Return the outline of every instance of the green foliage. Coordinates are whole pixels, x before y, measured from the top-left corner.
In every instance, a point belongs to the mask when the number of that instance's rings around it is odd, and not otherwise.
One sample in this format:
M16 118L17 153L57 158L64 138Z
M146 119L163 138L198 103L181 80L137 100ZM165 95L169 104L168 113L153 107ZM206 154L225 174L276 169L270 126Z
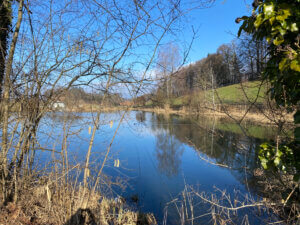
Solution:
M276 151L276 150L275 146L274 146L269 143L265 143L260 145L259 156L259 158L264 169L267 169L273 167L273 168L277 168L282 171L286 171L285 161L287 161L286 159L292 158L292 154L293 154L292 150L286 146L283 146Z
M249 100L254 101L258 95L256 103L260 104L264 103L266 95L266 85L262 85L260 88L261 81L252 81L243 83L243 87L239 84L228 85L228 86L217 88L214 92L215 96L215 100L217 103L232 104L250 104ZM181 106L188 105L189 103L188 99L191 98L194 100L196 99L200 101L205 97L204 91L199 91L196 96L192 94L183 96L177 98L173 98L170 105L177 106ZM212 97L212 90L208 90L206 94L207 99ZM246 92L247 98L245 95Z
M154 106L154 104L152 100L148 100L145 104L145 106L150 107L150 106Z
M263 73L263 78L269 80L271 84L270 92L272 98L274 98L278 106L284 106L288 111L292 111L296 106L297 112L295 115L294 122L296 126L295 133L295 140L275 146L271 143L266 143L261 145L259 151L259 158L264 169L276 169L283 172L290 171L296 171L294 178L298 181L299 177L299 140L300 134L298 126L300 122L299 115L300 85L299 86L300 75L300 42L299 38L300 16L300 0L263 0L253 2L252 16L239 18L238 21L242 20L244 21L240 28L238 35L243 31L252 34L254 39L259 40L266 39L269 44L268 52L269 58L265 69Z
M300 164L298 152L292 150L296 148L295 143L283 144L282 144L277 147L276 147L275 143L271 142L267 142L260 145L260 148L258 152L258 156L262 165L264 169L269 170L277 171L286 173L287 172L291 173L294 175L294 179L295 181L299 181Z
M178 106L182 106L186 104L186 99L183 98L185 97L180 97L176 98L173 98L170 100L171 104L171 106L178 107Z
M291 111L294 105L299 104L300 94L300 88L299 84L300 76L300 61L299 38L298 36L300 24L300 0L265 0L263 1L259 1L258 5L254 5L252 16L245 16L238 19L244 21L240 28L238 35L240 35L242 31L252 34L255 39L259 40L266 39L269 44L269 58L263 77L271 82L272 86L270 90L271 95L279 105L284 106Z

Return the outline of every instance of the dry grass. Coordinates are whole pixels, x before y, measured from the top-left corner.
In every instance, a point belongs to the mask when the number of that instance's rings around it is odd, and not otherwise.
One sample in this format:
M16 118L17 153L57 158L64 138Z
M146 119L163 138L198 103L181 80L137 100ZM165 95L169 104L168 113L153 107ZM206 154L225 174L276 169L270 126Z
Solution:
M102 106L98 104L88 104L84 103L86 104L81 104L69 106L65 107L67 108L61 109L60 110L60 111L69 112L100 112L98 111L105 112L109 112L122 111L126 110L126 107L124 106Z
M106 225L110 224L121 225L126 224L130 225L141 224L157 224L153 214L144 214L130 210L121 199L108 199L97 194L90 196L87 206L83 209L81 206L82 199L87 198L89 193L85 191L80 187L76 189L69 186L45 183L43 185L40 181L36 183L32 183L34 186L22 189L22 193L20 193L20 198L17 204L12 203L8 203L8 205L0 207L0 225L95 225Z
M178 220L178 224L210 224L231 225L235 225L239 224L243 225L258 224L287 224L294 225L299 224L299 220L300 216L299 211L300 207L296 199L290 200L288 204L281 201L282 197L280 192L274 194L274 190L268 190L271 197L255 198L250 194L244 194L237 190L233 190L232 193L220 189L215 186L213 192L202 192L187 184L182 192L166 205L163 225L168 224L168 212L171 208L176 209L179 218ZM273 183L271 188L276 188Z

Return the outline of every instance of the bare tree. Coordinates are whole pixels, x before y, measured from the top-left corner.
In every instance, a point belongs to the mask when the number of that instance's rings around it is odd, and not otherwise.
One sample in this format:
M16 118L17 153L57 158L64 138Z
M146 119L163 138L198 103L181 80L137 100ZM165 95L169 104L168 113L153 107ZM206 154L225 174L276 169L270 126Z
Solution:
M157 64L158 70L160 74L159 76L162 82L166 89L166 96L169 101L171 99L169 98L173 95L174 91L173 85L173 81L172 77L174 73L178 68L180 64L181 60L179 49L179 47L175 44L171 42L163 46L159 49L158 56L158 60Z
M3 99L1 106L1 144L0 173L2 193L2 201L17 200L24 176L29 176L32 172L31 168L35 163L35 152L45 148L39 144L38 135L40 124L44 117L52 108L53 104L61 99L73 87L84 87L98 91L102 96L100 109L93 120L92 134L84 165L84 176L83 181L85 190L87 191L89 180L90 161L95 134L100 124L101 109L106 99L114 89L114 85L127 84L135 86L135 97L142 88L144 79L154 64L155 56L163 38L172 30L174 25L188 10L182 10L180 1L171 2L155 1L127 1L121 2L101 0L85 0L64 2L56 0L42 1L31 0L25 1L21 0L17 2L6 1L2 6L11 7L8 3L12 3L12 15L16 15L12 27L14 28L12 37L3 34L3 40L7 41L9 48L9 53L6 58L3 88ZM172 56L169 60L172 66L165 65L169 75L176 69L178 58L178 47L172 45ZM93 192L97 188L110 150L110 146L105 153L105 157L93 184ZM64 171L68 171L66 140L68 136L65 132L61 153ZM142 76L138 77L133 72L136 65L144 65ZM1 38L2 65L5 58L5 47ZM172 80L168 78L169 96L171 93ZM6 30L9 25L1 24ZM58 152L54 148L52 152Z

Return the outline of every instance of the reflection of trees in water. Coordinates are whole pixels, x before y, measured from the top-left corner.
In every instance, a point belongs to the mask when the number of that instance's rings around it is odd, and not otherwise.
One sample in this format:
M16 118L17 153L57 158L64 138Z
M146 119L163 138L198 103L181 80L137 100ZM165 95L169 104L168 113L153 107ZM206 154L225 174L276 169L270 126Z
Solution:
M141 123L143 123L146 119L146 113L143 111L139 112L137 112L136 115L136 120Z
M211 120L205 118L194 121L189 118L183 118L175 116L166 117L162 115L153 115L151 119L153 130L158 131L157 144L159 163L164 166L172 168L171 164L179 164L174 168L179 168L181 154L178 154L179 150L176 150L181 143L192 145L199 151L199 154L204 154L215 161L219 164L227 165L228 167L232 168L231 172L240 182L244 182L247 177L247 182L254 183L252 172L255 168L259 167L259 163L255 148L262 142L258 139L244 136L244 135L232 132L219 130L217 128L213 131L212 126L213 124ZM174 162L170 161L167 160L174 160Z
M48 112L50 113L46 114L48 118L57 123L61 123L66 121L71 122L80 122L78 121L82 120L82 116L78 115L77 113L69 112Z
M162 132L159 132L156 137L157 138L156 143L156 155L158 162L158 168L161 172L169 177L176 175L177 175L180 167L181 161L181 157L183 152L183 148L181 142L176 139L173 135L171 135L166 131Z
M169 126L169 123L173 123L171 121L171 117L167 115L168 116L166 116L162 114L158 114L152 113L151 119L151 129L154 131L164 130L168 130Z

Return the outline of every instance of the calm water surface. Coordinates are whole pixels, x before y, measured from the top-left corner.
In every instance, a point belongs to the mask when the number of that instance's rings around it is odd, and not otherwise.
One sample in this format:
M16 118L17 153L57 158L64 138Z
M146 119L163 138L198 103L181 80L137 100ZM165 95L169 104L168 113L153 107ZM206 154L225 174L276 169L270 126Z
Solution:
M198 190L210 193L214 191L216 187L222 190L226 189L229 194L233 194L233 190L237 190L243 194L251 194L255 197L259 191L256 187L256 180L252 174L253 170L259 167L259 161L256 154L256 148L263 140L272 138L273 132L271 128L250 124L244 124L244 130L234 123L223 119L182 117L174 115L166 116L147 112L130 112L126 116L113 143L109 160L104 171L108 178L103 179L103 187L110 181L123 184L123 186L115 185L106 193L115 197L119 195L124 197L129 205L145 212L153 212L161 223L167 203L178 197L186 185L191 185ZM76 114L76 117L67 118L61 113L55 113L45 118L40 129L40 139L42 144L60 151L63 133L68 134L68 140L69 158L72 163L83 162L87 151L90 135L88 131L94 114L86 113ZM92 152L93 163L91 167L99 167L103 159L103 155L116 129L121 113L106 113L101 116L101 124L97 132ZM168 210L168 224L178 224L179 220L174 205L169 204ZM50 159L50 153L43 152L38 155L39 159L46 161ZM197 211L199 215L207 212L207 205L198 205ZM260 223L254 212L249 220L256 224ZM196 222L209 224L209 218L203 218ZM120 162L120 167L115 167L114 162L117 158ZM215 164L208 163L207 160ZM218 166L220 164L227 166Z

